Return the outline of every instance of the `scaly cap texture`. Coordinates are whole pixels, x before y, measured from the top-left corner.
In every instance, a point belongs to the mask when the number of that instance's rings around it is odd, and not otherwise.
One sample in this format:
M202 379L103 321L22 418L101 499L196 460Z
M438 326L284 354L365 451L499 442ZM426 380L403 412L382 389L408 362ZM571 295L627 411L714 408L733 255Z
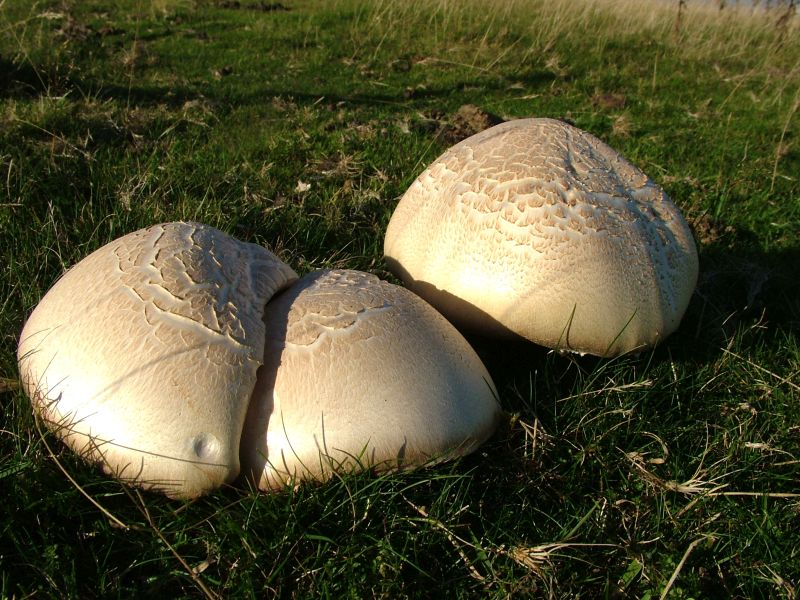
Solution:
M270 302L264 315L267 329L264 364L245 425L242 447L243 470L250 473L263 489L278 488L304 480L326 480L334 472L346 472L366 468L393 469L424 464L471 452L492 434L500 414L494 385L482 362L461 335L429 305L410 292L367 273L345 270L311 272Z
M21 335L18 357L23 386L40 415L70 447L92 460L100 461L107 471L128 482L183 498L196 496L236 477L239 471L239 447L243 422L261 362L265 336L262 312L270 297L296 279L296 273L271 253L258 245L241 242L216 229L195 223L168 223L137 231L109 243L75 265L48 292L30 316Z
M478 332L516 334L548 347L609 357L654 345L676 329L686 309L698 277L698 259L691 232L676 206L644 173L599 139L566 123L550 119L521 119L501 124L468 138L448 150L422 173L404 195L391 218L385 240L385 255L391 271L456 324Z

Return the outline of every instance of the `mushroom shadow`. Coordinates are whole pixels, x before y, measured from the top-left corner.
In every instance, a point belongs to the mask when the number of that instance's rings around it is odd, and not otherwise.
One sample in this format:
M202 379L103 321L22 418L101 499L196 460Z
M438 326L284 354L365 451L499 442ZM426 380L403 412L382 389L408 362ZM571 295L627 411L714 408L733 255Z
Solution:
M481 338L496 338L518 342L532 343L510 329L489 314L461 298L426 281L414 279L410 274L396 259L386 256L384 259L389 271L402 281L404 285L433 306L464 335L475 336ZM481 325L476 327L477 322Z
M739 226L734 227L716 219L711 226L721 233L711 236L694 225L700 259L700 272L697 287L683 321L676 335L672 356L689 361L705 363L716 360L739 330L757 323L764 339L779 344L786 335L796 335L800 329L800 279L797 274L800 261L800 247L764 250L755 232Z
M737 226L734 233L709 241L695 230L700 258L700 272L697 287L677 330L652 349L616 360L569 354L563 360L553 356L553 352L524 339L475 306L427 282L414 280L394 259L384 257L389 270L427 300L436 302L437 309L465 335L486 365L505 399L506 409L515 401L501 391L511 389L534 394L536 371L568 373L570 363L585 374L592 373L615 360L646 364L672 361L702 367L718 360L734 337L741 336L744 330L757 326L758 338L776 348L786 343L787 336L796 336L800 329L800 278L796 267L800 262L800 247L765 250L755 233ZM463 322L469 319L481 323L496 336L476 332ZM547 413L548 393L539 393L539 398L545 398L543 407ZM566 376L561 389L569 389L570 376ZM720 230L727 230L726 224L717 222L713 225Z
M267 448L267 433L274 408L273 392L275 387L278 370L281 364L281 350L285 343L288 326L288 310L279 321L279 327L266 330L262 361L262 365L258 368L256 383L250 399L240 442L240 474L239 479L247 482L257 488L269 459ZM284 294L299 294L298 286L291 285L269 299L272 301ZM267 310L265 305L262 314ZM273 323L277 320L273 318Z
M269 324L266 332L262 366L258 370L256 383L248 407L240 444L240 462L241 470L239 478L255 488L259 487L266 468L273 461L278 461L277 470L284 472L293 471L286 465L284 456L270 457L268 447L268 434L270 422L275 409L274 394L278 371L281 366L286 342L290 310L299 295L314 283L315 279L306 277L284 289L270 299L270 316L263 319ZM359 452L352 453L338 448L328 448L325 436L325 418L322 414L322 436L318 443L320 465L303 465L305 470L313 472L317 466L322 471L343 471L343 467L356 471L364 470L367 465L376 465L375 448L370 449L368 441ZM396 460L398 465L402 465L406 457L406 442L399 448ZM287 302L283 304L277 300L283 297ZM295 459L302 461L300 456L295 455ZM298 474L298 480L303 478Z
M546 347L519 334L505 325L499 320L473 304L429 282L413 278L407 270L394 258L385 255L384 259L390 272L402 280L406 286L433 306L464 335L474 339L496 340L508 344L521 346L526 343L542 348ZM574 309L573 314L561 324L560 335L557 341L557 351L602 356L592 352L582 352L575 350L570 338L570 334ZM506 310L506 314L513 314L521 310L529 310L536 297L542 295L545 285L520 296L514 304ZM617 337L621 336L632 319L616 333ZM613 348L617 341L616 337L608 344L607 351ZM616 354L606 352L606 357L610 358ZM637 349L622 354L637 353ZM549 285L556 286L557 281Z

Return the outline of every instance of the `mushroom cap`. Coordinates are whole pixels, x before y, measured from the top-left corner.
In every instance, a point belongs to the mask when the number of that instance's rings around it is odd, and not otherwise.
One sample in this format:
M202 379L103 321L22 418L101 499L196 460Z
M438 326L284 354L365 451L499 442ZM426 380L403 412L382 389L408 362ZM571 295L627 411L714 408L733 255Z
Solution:
M243 473L250 473L262 489L280 489L295 481L328 479L334 473L375 467L385 470L428 464L470 452L491 435L500 415L494 385L482 362L457 330L425 302L407 290L354 270L313 271L268 303L265 313L267 333L264 362L242 437Z
M609 357L654 345L676 329L686 309L697 280L698 260L693 237L681 214L660 187L616 151L592 135L560 121L549 119L521 119L500 124L462 141L445 152L420 175L403 196L390 221L385 240L385 255L390 269L411 289L426 299L454 323L477 332L515 334L547 347Z
M67 271L38 304L23 329L18 351L21 380L37 412L74 451L103 464L105 470L128 482L176 497L193 497L235 478L239 472L239 447L243 423L261 362L265 336L262 310L270 297L297 278L297 274L270 252L256 244L243 243L214 228L194 223L168 223L137 231L105 245Z

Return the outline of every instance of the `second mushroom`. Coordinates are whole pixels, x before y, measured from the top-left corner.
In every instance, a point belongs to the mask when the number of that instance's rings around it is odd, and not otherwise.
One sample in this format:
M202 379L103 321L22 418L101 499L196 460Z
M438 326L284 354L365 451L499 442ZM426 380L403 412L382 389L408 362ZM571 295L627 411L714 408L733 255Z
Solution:
M698 274L698 259L691 232L676 206L654 182L612 148L590 134L554 119L522 119L503 123L475 135L450 148L421 173L403 196L388 225L384 250L390 269L412 290L419 294L460 327L485 334L517 335L550 348L606 356L641 350L660 342L677 328L692 295Z

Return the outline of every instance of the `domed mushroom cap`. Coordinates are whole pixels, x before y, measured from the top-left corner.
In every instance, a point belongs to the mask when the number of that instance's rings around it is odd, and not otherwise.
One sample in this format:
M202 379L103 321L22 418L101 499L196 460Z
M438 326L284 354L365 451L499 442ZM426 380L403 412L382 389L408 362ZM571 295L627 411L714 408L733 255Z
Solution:
M654 345L677 328L696 284L699 263L692 235L678 209L655 183L606 144L586 132L552 119L523 119L504 123L466 139L448 150L419 176L402 198L388 225L384 251L391 271L456 324L484 333L515 333L543 346L609 357Z
M349 471L376 466L385 469L417 465L471 452L492 434L500 413L494 386L483 364L462 336L435 310L411 292L355 270L316 271L304 277L269 303L265 312L267 335L264 362L242 437L243 471L251 473L262 489L281 488L294 481L328 479L334 471Z
M236 477L239 472L239 448L243 422L261 362L265 335L262 310L270 297L297 278L296 274L269 251L254 244L242 243L216 229L193 223L169 223L134 232L104 246L71 268L48 292L30 316L22 332L18 353L21 380L38 413L73 450L101 463L106 470L127 481L174 496L194 497Z

